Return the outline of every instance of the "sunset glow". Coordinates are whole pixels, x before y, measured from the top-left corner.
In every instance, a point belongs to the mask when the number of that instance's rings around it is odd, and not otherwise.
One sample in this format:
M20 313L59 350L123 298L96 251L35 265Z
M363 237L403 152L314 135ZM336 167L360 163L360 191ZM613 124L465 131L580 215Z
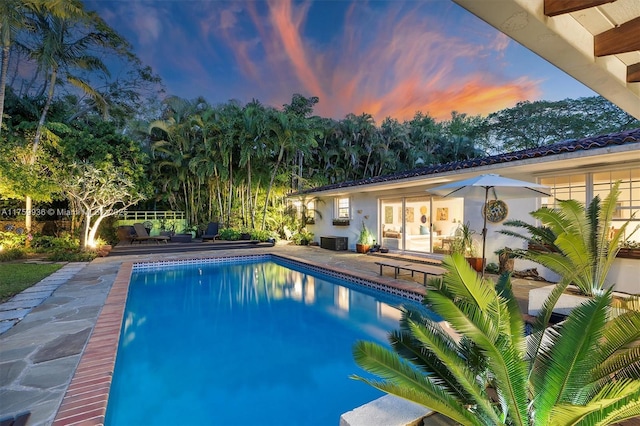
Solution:
M231 98L247 102L254 98L277 107L289 102L293 93L320 97L314 113L326 117L341 118L350 113L371 113L379 124L387 116L408 120L420 111L441 120L449 118L452 111L470 114L486 114L515 105L519 101L541 99L551 93L558 96L550 84L561 86L571 79L452 3L441 1L349 2L268 0L263 2L207 1L130 3L103 1L87 3L133 43L142 60L150 65L163 77L169 93L188 98L202 95L212 103L225 102ZM513 54L524 55L527 61L539 61L522 73L522 58L514 59ZM536 73L536 69L547 69L553 76Z

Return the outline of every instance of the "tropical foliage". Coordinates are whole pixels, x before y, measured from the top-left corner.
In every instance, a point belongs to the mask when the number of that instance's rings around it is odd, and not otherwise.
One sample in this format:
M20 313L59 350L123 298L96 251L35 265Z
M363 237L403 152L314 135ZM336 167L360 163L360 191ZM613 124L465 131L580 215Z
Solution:
M527 241L533 250L516 252L516 256L528 259L543 265L561 276L564 282L574 284L586 295L598 294L606 284L606 278L620 248L638 229L629 230L630 221L623 222L618 229L612 229L611 225L620 193L618 181L604 200L597 196L586 206L575 200L561 200L558 208L542 208L531 213L532 217L540 221L541 225L537 226L518 220L505 222L505 225L525 229L530 235L525 235L509 230L501 230L503 234L519 237Z
M431 280L424 302L448 325L416 310L407 310L402 316L401 329L388 336L392 349L370 342L359 341L354 348L354 358L359 365L383 380L353 377L386 392L416 402L442 414L463 425L600 425L611 424L640 415L640 312L612 308L610 291L602 292L575 309L562 323L545 328L557 294L552 294L535 324L531 335L525 338L525 324L517 302L512 292L509 275L504 274L496 284L479 276L459 254L444 260L447 273L442 280Z
M515 107L502 110L489 114L475 129L481 146L485 147L490 152L508 152L523 149L534 148L564 140L581 138L610 133L639 127L640 123L630 115L613 105L602 97L588 97L577 99L568 99L557 101L529 101L519 102Z
M132 54L130 44L80 1L5 0L0 7L0 41L2 45L2 63L0 79L0 196L29 211L33 202L43 204L71 198L59 189L60 173L79 160L98 168L122 168L140 191L142 175L151 188L149 199L134 208L156 210L167 209L185 211L189 226L198 226L214 220L226 225L273 231L281 234L288 223L285 200L288 193L315 186L375 177L448 162L465 160L501 150L515 149L638 126L639 122L601 98L547 102L523 103L485 118L453 111L449 120L439 122L426 113L417 111L412 119L403 122L387 116L378 124L369 113L348 114L340 119L314 116L314 106L323 100L314 96L292 95L291 102L279 108L262 104L256 99L246 103L233 100L216 106L201 98L191 100L175 96L165 97L158 77ZM93 156L93 142L101 146ZM535 119L536 133L529 125Z

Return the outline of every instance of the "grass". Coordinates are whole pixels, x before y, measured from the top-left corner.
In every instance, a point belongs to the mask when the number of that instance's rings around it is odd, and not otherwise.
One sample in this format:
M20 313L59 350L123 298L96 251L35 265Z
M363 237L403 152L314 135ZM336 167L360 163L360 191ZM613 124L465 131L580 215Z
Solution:
M25 289L30 287L59 269L64 265L58 264L42 264L20 263L0 263L0 303L4 302Z

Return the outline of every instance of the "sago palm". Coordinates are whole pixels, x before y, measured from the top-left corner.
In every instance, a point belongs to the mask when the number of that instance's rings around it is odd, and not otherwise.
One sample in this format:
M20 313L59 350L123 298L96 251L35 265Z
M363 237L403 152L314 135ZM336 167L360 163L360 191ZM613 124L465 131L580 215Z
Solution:
M535 226L519 220L506 222L505 225L522 228L530 232L528 236L509 230L501 230L503 234L519 237L543 249L520 252L520 256L538 263L560 275L562 279L573 283L586 295L593 295L605 287L607 275L625 238L629 238L635 231L628 232L629 221L622 223L619 229L611 233L611 225L620 191L620 182L616 182L608 196L603 201L597 195L588 206L574 200L559 201L559 208L542 208L530 213L534 218L540 221L541 226Z
M403 313L400 330L390 334L391 349L375 343L360 341L354 347L354 357L359 366L383 379L374 380L356 376L352 377L386 392L423 405L464 425L599 425L610 424L640 415L640 312L611 309L611 294L607 291L597 295L572 311L564 322L546 329L542 320L538 321L531 336L525 338L525 326L517 301L512 293L509 275L503 275L495 287L491 281L480 277L459 254L445 259L443 264L447 272L442 280L432 280L424 302L451 327L445 329L441 323L414 310ZM541 318L545 317L553 306L553 301L545 305Z

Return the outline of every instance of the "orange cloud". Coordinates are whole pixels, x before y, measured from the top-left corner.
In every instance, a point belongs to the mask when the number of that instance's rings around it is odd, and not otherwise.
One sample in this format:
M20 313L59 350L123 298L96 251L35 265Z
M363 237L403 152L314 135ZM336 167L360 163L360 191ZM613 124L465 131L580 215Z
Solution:
M302 3L291 0L268 0L264 2L193 2L188 9L190 21L198 25L200 40L188 39L189 31L178 27L168 11L135 7L131 25L143 47L149 48L144 54L151 64L170 68L170 73L184 78L174 85L184 89L196 82L220 100L232 97L247 101L254 98L276 107L289 102L293 93L320 97L315 113L339 119L350 113L371 113L379 124L387 116L402 120L412 118L418 110L440 119L448 119L452 110L469 114L486 114L539 96L539 82L526 77L507 78L500 68L510 39L489 29L470 15L465 22L455 21L460 32L452 35L446 16L432 14L432 2L374 2L352 1L345 7L341 25L331 22L325 27L336 32L321 40L310 37L305 26L318 5L308 0ZM164 39L173 41L160 55L158 49Z
M439 24L427 18L416 9L402 14L397 11L390 13L393 19L379 20L376 27L362 30L363 26L354 20L362 14L351 13L346 27L352 29L343 41L347 51L334 66L326 103L321 99L317 109L321 115L336 116L336 108L341 114L366 112L373 115L378 123L388 116L400 119L411 119L418 110L427 113L438 119L448 119L452 110L472 114L486 114L512 105L519 101L538 96L537 82L523 78L513 81L503 80L486 62L496 50L501 51L506 48L505 40L499 36L491 46L486 47L446 34ZM373 33L374 37L365 39Z
M293 6L290 0L271 0L268 2L270 10L270 19L273 29L283 46L284 50L293 66L296 74L298 78L306 88L312 92L315 96L324 97L324 91L309 61L307 53L307 46L304 44L301 33L301 26L309 6L309 3L304 4L295 11L298 16L294 16Z

